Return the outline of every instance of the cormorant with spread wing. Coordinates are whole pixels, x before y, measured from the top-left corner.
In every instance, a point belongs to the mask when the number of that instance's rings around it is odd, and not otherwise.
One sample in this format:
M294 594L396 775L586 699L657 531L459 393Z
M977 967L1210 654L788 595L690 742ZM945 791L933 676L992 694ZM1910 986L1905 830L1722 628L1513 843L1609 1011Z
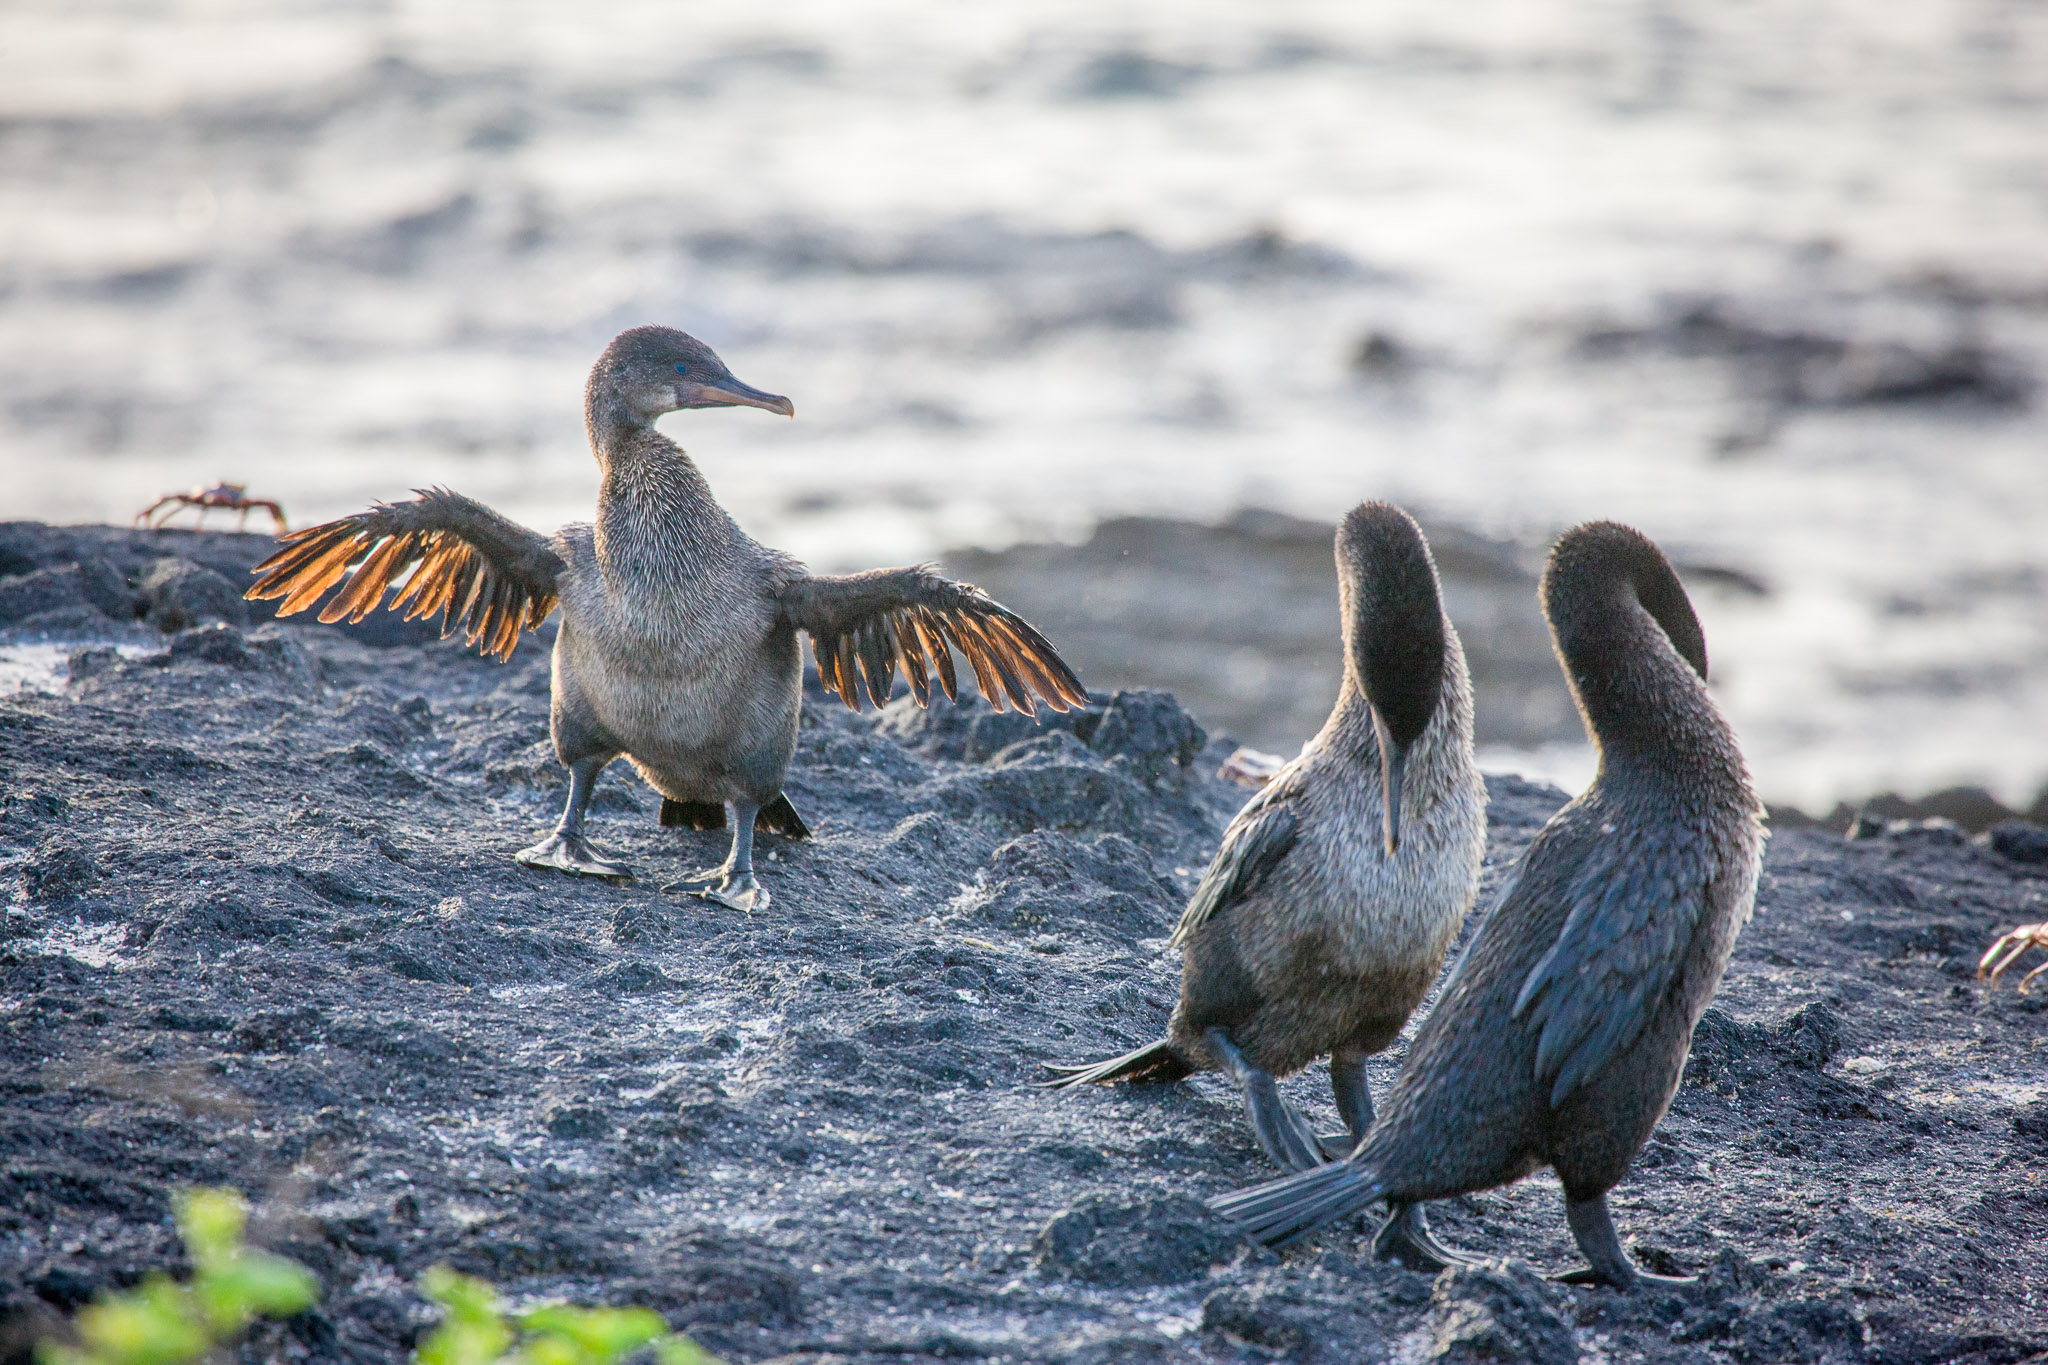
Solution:
M810 634L823 684L857 710L862 689L878 707L888 699L899 663L921 705L936 688L957 695L952 648L965 657L990 704L1035 714L1034 693L1057 711L1087 700L1078 679L1036 629L980 591L919 566L840 576L812 575L793 557L755 542L727 514L686 452L655 429L655 419L674 410L745 405L793 417L791 402L739 382L708 346L675 329L642 326L616 336L591 371L584 400L588 435L602 474L596 519L542 537L466 497L441 489L293 533L261 566L250 599L281 599L280 616L308 609L331 591L320 620L360 620L386 600L410 619L440 613L444 636L460 628L470 644L503 658L556 608L562 613L553 655L552 740L572 779L565 811L551 836L516 855L523 864L606 878L630 877L630 869L595 852L582 829L597 775L622 755L663 795L662 825L734 829L726 864L674 885L740 910L768 904L751 866L755 827L799 838L810 832L781 787L795 748L801 697L800 631Z

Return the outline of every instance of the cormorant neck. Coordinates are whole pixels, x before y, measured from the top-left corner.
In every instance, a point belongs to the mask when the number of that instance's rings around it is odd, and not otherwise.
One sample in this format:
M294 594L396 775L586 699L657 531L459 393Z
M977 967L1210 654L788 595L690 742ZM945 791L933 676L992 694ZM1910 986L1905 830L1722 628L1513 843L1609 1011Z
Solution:
M1382 572L1367 580L1343 577L1346 687L1370 704L1394 743L1405 749L1421 736L1439 707L1447 658L1447 633L1433 573L1427 559L1420 559L1403 573Z
M593 454L601 469L601 479L594 530L597 558L607 576L622 575L622 581L638 584L679 582L717 553L732 529L700 471L681 448L653 427L652 421L609 382L601 365L586 388L586 424Z
M623 394L600 372L593 372L587 385L585 404L587 434L594 454L602 465L607 463L612 454L623 449L637 434L651 430L652 422L626 400Z
M1616 760L1636 769L1672 769L1696 776L1707 749L1733 749L1732 734L1705 692L1705 644L1692 608L1667 561L1645 541L1635 544L1561 546L1544 577L1543 598L1558 655L1604 768Z

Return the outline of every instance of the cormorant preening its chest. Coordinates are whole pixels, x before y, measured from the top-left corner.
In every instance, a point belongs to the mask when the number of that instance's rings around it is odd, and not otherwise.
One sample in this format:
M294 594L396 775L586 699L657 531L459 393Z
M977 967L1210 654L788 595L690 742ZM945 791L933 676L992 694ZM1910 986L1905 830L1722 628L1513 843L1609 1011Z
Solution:
M1680 1080L1693 1028L1718 984L1753 902L1763 845L1762 813L1734 735L1707 693L1704 635L1669 561L1643 535L1616 523L1593 523L1567 533L1552 550L1541 591L1559 657L1600 758L1593 785L1551 819L1530 845L1414 1039L1379 1120L1349 1159L1217 1200L1214 1206L1265 1242L1289 1242L1382 1198L1399 1206L1499 1186L1548 1165L1564 1185L1567 1221L1589 1265L1565 1278L1628 1288L1642 1278L1621 1248L1605 1201L1668 1106Z
M1335 558L1342 600L1343 680L1335 707L1321 731L1237 814L1172 938L1183 951L1181 995L1164 1039L1117 1058L1068 1068L1055 1084L1175 1081L1197 1070L1221 1070L1240 1086L1253 1130L1266 1154L1285 1170L1302 1171L1355 1148L1374 1120L1365 1059L1390 1045L1433 982L1475 895L1484 844L1485 790L1472 755L1472 691L1460 642L1442 607L1435 570L1422 532L1403 511L1373 502L1352 510L1337 533ZM1341 1138L1319 1139L1279 1094L1274 1081L1328 1055L1334 1098L1348 1130ZM1382 1254L1428 1257L1433 1246L1419 1207L1392 1222L1381 1244Z
M622 755L664 796L661 823L712 829L733 822L732 850L726 864L677 885L740 909L764 907L769 896L751 870L755 825L798 838L809 831L781 789L796 743L801 691L800 631L810 634L822 680L850 706L887 701L899 663L921 705L937 687L955 696L954 648L966 658L986 699L1032 713L1034 692L1059 711L1086 698L1076 677L1036 629L976 589L919 566L844 576L813 576L795 558L756 543L725 513L691 459L653 426L659 416L679 409L746 405L793 416L790 400L741 384L706 345L674 329L641 326L618 335L599 358L586 384L586 427L602 476L596 519L543 537L445 489L296 532L261 566L249 598L284 598L279 615L305 610L338 585L319 618L359 620L386 599L410 618L441 612L444 635L460 627L471 644L508 658L520 634L560 608L553 660L552 739L571 780L566 808L553 834L517 856L524 864L602 877L627 877L631 870L598 854L583 835L584 817L598 773Z

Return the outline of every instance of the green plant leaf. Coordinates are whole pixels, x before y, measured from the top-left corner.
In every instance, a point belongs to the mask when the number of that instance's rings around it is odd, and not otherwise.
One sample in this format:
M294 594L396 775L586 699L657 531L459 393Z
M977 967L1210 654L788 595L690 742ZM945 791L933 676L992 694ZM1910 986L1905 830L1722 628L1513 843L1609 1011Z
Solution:
M293 1261L267 1253L244 1251L229 1261L202 1272L193 1285L193 1292L219 1334L224 1336L240 1329L256 1316L289 1317L310 1307L318 1298L318 1281L309 1270Z
M564 1358L573 1365L610 1365L630 1352L665 1334L668 1326L659 1315L645 1308L584 1308L567 1305L548 1305L521 1315L520 1327L541 1337L556 1336L574 1345L574 1354Z
M654 1342L654 1354L659 1365L721 1365L718 1359L705 1350L689 1337L678 1334L672 1334Z
M177 1223L197 1273L188 1287L156 1272L134 1291L103 1295L79 1312L73 1322L81 1347L45 1341L36 1347L40 1365L180 1365L200 1358L241 1331L257 1316L285 1317L302 1311L318 1300L318 1281L309 1269L289 1259L243 1248L249 1208L246 1200L234 1190L201 1187L179 1193L175 1203Z
M502 1315L499 1298L494 1287L487 1282L455 1271L443 1263L428 1269L421 1278L419 1286L422 1293L447 1309L452 1317L470 1321L498 1320Z
M591 1308L555 1303L514 1314L509 1321L495 1289L489 1283L461 1274L444 1265L431 1268L420 1280L421 1293L446 1308L447 1316L414 1354L416 1365L588 1365L614 1365L647 1348L659 1365L721 1365L688 1338L669 1333L661 1316L645 1308Z
M248 1202L233 1189L200 1187L184 1191L177 1196L175 1203L177 1223L191 1259L201 1271L233 1257L242 1248L248 1214Z
M85 1348L84 1357L98 1365L179 1365L203 1355L214 1343L186 1292L162 1273L156 1273L135 1290L108 1296L80 1310L73 1324Z
M448 1310L444 1320L414 1353L418 1365L491 1365L502 1358L514 1339L511 1328L504 1322L495 1288L481 1280L461 1274L444 1265L435 1265L420 1278L420 1292Z
M414 1359L421 1365L491 1365L501 1359L512 1342L512 1332L501 1322L479 1322L451 1317L443 1322L417 1349Z
M548 1334L525 1342L514 1356L507 1359L522 1365L589 1365L590 1357L569 1338Z

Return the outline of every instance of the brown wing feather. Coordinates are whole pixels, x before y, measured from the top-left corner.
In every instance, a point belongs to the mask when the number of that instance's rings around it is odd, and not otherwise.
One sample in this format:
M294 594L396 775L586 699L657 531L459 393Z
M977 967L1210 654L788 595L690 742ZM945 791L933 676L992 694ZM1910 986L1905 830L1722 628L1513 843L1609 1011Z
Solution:
M949 620L959 637L972 642L968 651L970 663L976 665L977 679L987 693L987 684L983 682L981 665L985 662L989 673L995 677L997 691L989 697L999 712L1005 700L1025 715L1036 715L1028 691L1007 658L1005 644L974 615L961 612Z
M1059 693L1059 685L1045 670L1021 635L1000 618L992 618L983 624L983 634L1002 643L1004 658L1029 687L1040 694Z
M896 644L885 617L869 617L862 625L858 634L859 654L863 679L869 699L878 708L887 704L892 692L896 668Z
M278 551L267 562L287 571L294 570L331 549L331 543L324 537L312 538L315 532L324 532L329 528L317 525L279 538L280 542L287 547Z
M851 632L839 635L833 643L836 650L840 694L850 707L858 708L858 691L859 683L856 650Z
M931 682L927 667L927 654L911 612L906 610L898 613L892 618L906 677L920 706L929 706L931 693Z
M333 623L345 617L358 622L373 609L381 598L392 569L407 548L408 537L391 537L369 555L345 586L331 597L327 606L320 611L317 619L324 623Z
M344 528L324 543L321 552L287 581L280 581L280 587L286 590L284 603L279 608L280 614L292 614L306 608L337 581L365 542L352 528Z
M949 701L957 701L958 683L951 650L937 624L936 618L921 607L913 607L912 611L919 635L937 669L942 689Z
M925 566L838 577L801 577L789 584L778 599L786 622L811 634L822 683L852 709L859 709L863 695L877 706L886 704L898 665L902 667L919 704L929 704L934 676L948 698L958 697L953 652L965 658L983 695L997 711L1012 707L1033 716L1039 699L1061 711L1088 700L1078 678L1039 631L973 586L948 580Z
M396 584L388 605L409 620L439 613L443 637L461 630L467 643L499 658L510 657L522 630L537 627L557 604L559 576L566 566L547 540L466 497L433 488L406 502L378 505L369 511L292 533L283 539L284 547L255 569L258 579L245 596L257 600L281 599L278 616L304 611L341 583L317 617L324 622L363 620Z
M404 619L411 620L431 613L435 596L446 586L445 573L448 564L460 548L460 543L451 539L435 546L426 553L414 570L406 585L392 600L391 609L395 611L412 604L405 612Z

